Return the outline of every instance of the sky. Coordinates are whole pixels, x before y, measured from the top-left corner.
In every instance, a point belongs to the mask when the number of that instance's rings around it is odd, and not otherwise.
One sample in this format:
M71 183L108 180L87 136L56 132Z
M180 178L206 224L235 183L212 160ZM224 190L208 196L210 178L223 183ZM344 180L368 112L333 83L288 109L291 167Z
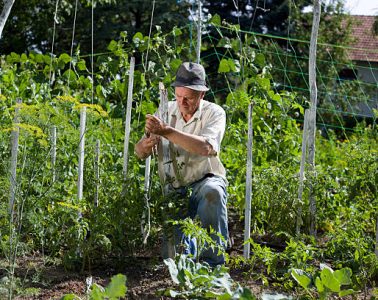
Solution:
M346 10L350 12L350 14L355 15L378 15L378 1L376 0L344 0Z

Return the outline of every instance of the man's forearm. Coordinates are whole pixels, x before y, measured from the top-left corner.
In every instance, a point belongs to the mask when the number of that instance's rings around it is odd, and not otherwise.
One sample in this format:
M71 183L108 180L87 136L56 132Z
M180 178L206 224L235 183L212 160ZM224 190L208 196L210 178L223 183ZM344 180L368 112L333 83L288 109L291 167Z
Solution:
M191 153L206 156L216 155L216 151L212 147L203 137L195 135L182 132L170 126L166 126L164 131L163 136L171 142L179 146L185 150Z

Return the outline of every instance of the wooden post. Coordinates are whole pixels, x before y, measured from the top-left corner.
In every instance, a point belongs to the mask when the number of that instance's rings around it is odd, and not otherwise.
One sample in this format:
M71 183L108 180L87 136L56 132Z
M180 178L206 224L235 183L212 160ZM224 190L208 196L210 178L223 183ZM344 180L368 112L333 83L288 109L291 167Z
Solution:
M85 144L85 137L86 117L86 107L82 107L80 113L80 132L79 151L79 155L78 176L78 185L77 183L78 189L78 199L81 200L83 196L83 182L84 164Z
M0 17L0 40L2 37L2 33L5 25L10 13L12 7L15 1L16 0L3 0L3 8Z
M201 0L197 0L198 13L197 28L197 42L196 47L197 63L200 63L201 46L202 30L202 5Z
M249 104L248 109L248 131L247 154L247 166L246 175L245 208L245 218L244 241L244 245L243 254L245 259L249 259L250 255L250 243L248 242L250 238L251 228L251 212L252 190L252 167L253 169L252 161L253 155L252 157L253 141L253 125L252 118L253 104Z
M316 59L317 41L320 18L321 8L320 4L320 0L314 0L313 16L313 20L310 44L309 61L309 74L310 96L311 105L310 108L309 136L309 152L308 156L309 172L311 179L309 187L310 191L310 196L309 200L310 206L310 234L316 237L316 201L314 191L313 181L315 177L315 146L316 124L317 95L316 74Z
M168 98L167 91L164 86L164 85L161 81L159 84L160 96L160 100L159 107L158 111L159 117L164 123L169 124L168 107ZM161 143L162 152L162 156L161 158L159 157L163 162L167 162L171 161L170 157L169 144L170 143L167 139L163 139L159 142ZM172 164L167 163L163 163L164 169L161 174L165 179L164 179L162 184L165 185L166 183L166 179L170 176L171 172L170 169Z
M94 166L95 176L95 183L96 187L95 187L94 206L97 207L98 207L99 203L99 195L100 177L100 167L99 169L100 161L100 140L97 139L96 141L95 156Z
M310 113L308 109L306 109L305 112L304 119L304 123L302 137L302 153L300 165L299 179L298 198L297 218L296 229L296 234L299 235L300 233L300 227L303 223L302 216L303 192L304 182L303 184L304 178L304 174L307 154L308 132L309 115Z
M133 84L134 76L135 58L131 56L130 63L129 73L128 90L128 94L126 111L125 128L124 149L123 175L124 180L124 184L125 184L127 179L128 165L128 157L129 141L130 137L131 115L132 104L133 92Z
M18 154L19 136L19 111L20 107L19 107L22 101L19 97L16 101L15 112L13 123L13 126L11 134L11 155L10 178L10 189L9 212L12 220L13 219L14 205L17 187L17 158Z
M53 126L51 130L51 145L52 143L51 150L51 158L52 176L52 183L54 183L56 179L56 172L55 168L56 162L56 149L57 135L56 126Z
M169 147L170 142L166 139L162 138L158 146L158 154L159 166L158 164L159 172L159 176L161 181L163 196L167 196L167 181L170 177L172 165L172 163L167 163L171 161L171 157ZM161 81L159 84L160 100L158 111L158 116L164 123L172 125L169 119L168 110L168 95L163 83ZM162 249L162 254L163 258L174 258L176 253L175 248L174 236L172 236L170 232L164 232L163 242Z

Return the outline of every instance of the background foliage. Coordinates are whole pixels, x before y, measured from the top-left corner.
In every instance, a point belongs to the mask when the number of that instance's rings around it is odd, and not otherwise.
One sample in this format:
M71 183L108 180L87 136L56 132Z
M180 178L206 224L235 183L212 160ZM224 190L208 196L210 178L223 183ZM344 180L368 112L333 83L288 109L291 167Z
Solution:
M138 57L134 80L130 146L137 141L143 131L144 115L155 111L158 103L158 85L161 81L168 87L181 61L194 59L192 32L190 26L174 27L155 27L150 40L145 34L146 30L134 33L122 31L119 36L103 45L106 55L95 55L93 75L89 58L76 47L73 55L64 53L54 56L33 51L30 47L1 56L0 83L0 152L3 158L0 164L0 181L3 187L0 197L0 221L1 255L7 257L17 254L38 251L46 255L62 258L66 267L74 267L78 261L83 268L93 259L109 255L132 255L141 249L140 219L145 209L143 192L144 164L133 155L129 157L129 175L125 184L122 174L123 136L129 63L131 56ZM352 132L344 132L343 138L329 129L327 138L317 133L316 178L306 178L303 208L308 206L308 181L314 181L318 204L317 225L319 236L317 241L308 236L308 211L304 210L303 236L295 236L295 226L298 203L297 195L301 142L301 124L296 118L302 117L307 104L305 95L285 89L274 68L276 59L261 52L257 45L265 44L256 37L242 33L238 25L230 25L214 15L208 29L218 34L215 43L203 40L203 63L207 69L212 90L206 97L224 106L228 117L226 134L223 144L222 160L228 170L230 210L237 212L235 223L243 216L245 187L247 128L246 113L249 103L253 102L254 147L253 152L253 236L256 241L267 238L284 246L282 253L251 240L254 256L247 262L249 274L268 283L268 279L290 289L294 286L289 274L289 268L299 268L316 275L316 263L330 260L335 268L349 267L353 273L353 283L356 288L373 285L377 278L377 260L373 252L377 214L377 188L378 174L376 125L359 124ZM16 125L20 130L19 158L17 168L17 188L14 220L10 220L8 213L9 186L10 136ZM82 201L77 199L77 176L79 133L79 113L82 106L88 107L84 193ZM158 179L153 171L150 203L152 220L151 245L158 239L168 204L162 198ZM94 206L94 195L97 182L94 175L94 150L97 139L101 142L99 206ZM51 130L54 125L57 129L57 162L55 166L56 180L52 180L53 166L51 162ZM13 123L17 99L21 99L19 124ZM68 13L73 9L72 4L62 2ZM113 5L104 1L96 4L104 8ZM230 265L238 265L237 257ZM334 38L344 39L344 33ZM123 12L133 13L130 7ZM128 187L126 193L122 188L124 184ZM267 43L267 48L276 46ZM173 98L169 88L169 98ZM319 68L328 68L320 64Z

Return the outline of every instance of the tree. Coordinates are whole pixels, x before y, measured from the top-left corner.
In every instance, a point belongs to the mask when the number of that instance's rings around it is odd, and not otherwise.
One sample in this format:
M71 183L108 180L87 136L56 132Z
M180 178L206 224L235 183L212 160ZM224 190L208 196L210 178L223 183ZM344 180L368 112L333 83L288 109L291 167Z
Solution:
M4 54L12 52L20 53L32 50L48 53L51 49L54 24L54 16L56 11L55 53L70 53L73 29L75 30L74 47L79 47L82 53L90 53L92 36L91 29L91 16L92 18L91 0L82 0L78 2L75 28L73 28L75 7L75 1L63 0L59 1L49 0L42 1L34 0L17 0L14 5L11 16L4 30L4 38L0 45L0 52ZM110 41L118 39L121 31L126 31L130 37L139 31L146 35L149 31L152 11L152 1L134 0L95 0L94 5L94 48L97 53L105 50ZM187 21L187 4L177 5L176 0L158 0L155 6L153 25L158 25L163 27L166 32L175 26L185 25Z

